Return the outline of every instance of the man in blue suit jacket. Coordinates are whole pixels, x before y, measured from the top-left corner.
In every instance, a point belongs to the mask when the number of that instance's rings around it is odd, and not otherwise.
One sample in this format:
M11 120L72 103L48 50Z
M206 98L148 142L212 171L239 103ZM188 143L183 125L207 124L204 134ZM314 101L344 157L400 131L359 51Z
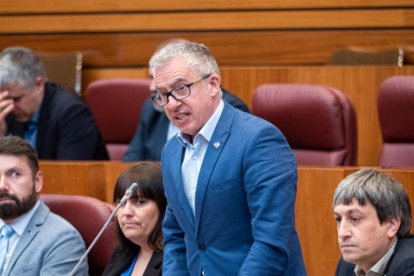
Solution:
M296 159L281 132L273 125L250 114L237 110L221 99L220 76L217 64L207 47L201 44L184 42L166 46L151 58L150 67L156 89L153 94L153 102L163 108L170 121L179 128L180 132L176 138L169 140L163 150L162 163L164 184L168 205L163 225L164 241L164 255L163 274L168 275L298 275L306 275L294 219L297 175Z

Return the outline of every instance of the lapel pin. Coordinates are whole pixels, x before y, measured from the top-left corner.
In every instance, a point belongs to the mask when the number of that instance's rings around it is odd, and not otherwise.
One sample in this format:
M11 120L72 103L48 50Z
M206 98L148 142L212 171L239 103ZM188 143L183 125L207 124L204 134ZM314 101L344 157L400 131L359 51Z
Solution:
M215 142L213 145L214 148L217 149L219 148L221 144L219 143L221 142Z

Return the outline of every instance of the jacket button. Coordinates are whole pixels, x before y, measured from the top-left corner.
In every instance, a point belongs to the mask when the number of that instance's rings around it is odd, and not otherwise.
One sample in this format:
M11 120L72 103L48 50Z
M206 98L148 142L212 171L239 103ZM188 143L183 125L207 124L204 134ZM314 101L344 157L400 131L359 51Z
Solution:
M207 249L206 248L205 244L199 244L198 248L199 250L199 251L203 252Z

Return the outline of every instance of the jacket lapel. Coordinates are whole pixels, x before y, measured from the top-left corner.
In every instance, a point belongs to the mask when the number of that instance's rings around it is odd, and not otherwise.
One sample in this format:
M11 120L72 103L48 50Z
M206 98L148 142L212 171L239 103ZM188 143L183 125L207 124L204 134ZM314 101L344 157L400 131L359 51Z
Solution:
M43 224L49 211L42 201L38 208L33 215L30 221L22 235L17 245L7 268L7 273L4 275L9 275L10 271L14 266L22 253L25 249L31 242L39 232L38 226Z
M201 215L202 209L205 193L215 166L228 138L233 121L235 113L233 108L226 103L225 104L224 108L208 146L201 168L198 179L196 191L195 206L195 211L196 223L197 229L200 222Z
M181 150L179 154L177 154L173 164L177 164L176 168L172 173L174 174L172 179L174 179L174 183L177 193L178 198L183 211L188 219L189 220L189 224L194 228L195 228L195 223L194 216L192 210L185 193L184 189L184 185L181 172L181 167L185 152L185 148L177 139L176 143L178 143L181 148Z
M54 97L54 91L48 83L46 83L45 86L44 98L41 106L39 119L38 126L37 142L36 147L39 154L40 156L43 151L44 143L46 134L49 122L50 110L50 106L52 101Z

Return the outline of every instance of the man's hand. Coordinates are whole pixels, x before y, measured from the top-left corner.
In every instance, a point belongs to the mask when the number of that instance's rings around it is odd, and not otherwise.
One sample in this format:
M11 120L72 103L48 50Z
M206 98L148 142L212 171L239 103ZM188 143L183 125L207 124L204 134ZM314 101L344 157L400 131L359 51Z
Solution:
M14 109L14 102L13 100L9 98L9 92L7 91L0 91L0 136L4 136L7 130L6 120L5 119L7 115L11 113Z

